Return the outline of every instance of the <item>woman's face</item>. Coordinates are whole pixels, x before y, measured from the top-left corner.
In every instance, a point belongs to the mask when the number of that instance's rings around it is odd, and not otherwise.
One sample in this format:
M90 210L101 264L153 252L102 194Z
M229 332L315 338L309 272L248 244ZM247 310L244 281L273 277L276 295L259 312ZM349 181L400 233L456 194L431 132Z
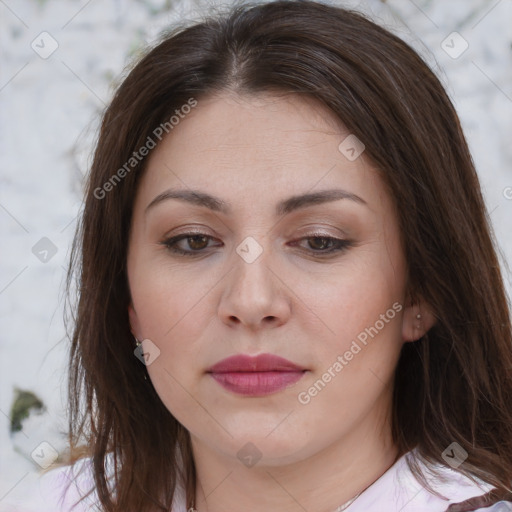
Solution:
M197 105L152 152L136 197L128 258L128 274L131 293L130 319L132 330L149 355L147 368L153 385L165 406L189 430L195 450L202 446L227 458L277 465L306 459L336 443L362 435L387 437L393 375L403 341L421 336L413 308L405 305L406 268L394 208L382 180L351 137L321 105L295 97L222 95L199 100ZM216 363L239 354L247 357L222 365ZM283 357L288 363L268 357L252 359L261 354Z

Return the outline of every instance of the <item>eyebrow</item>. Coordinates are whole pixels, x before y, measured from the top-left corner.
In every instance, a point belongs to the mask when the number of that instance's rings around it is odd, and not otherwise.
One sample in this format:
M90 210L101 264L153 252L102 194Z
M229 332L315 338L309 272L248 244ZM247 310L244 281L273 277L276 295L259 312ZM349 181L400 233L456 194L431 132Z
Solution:
M348 199L360 204L367 205L366 201L357 195L342 189L331 189L321 191L292 196L278 203L275 212L276 217L283 216L297 210L314 205L335 201L343 199ZM197 190L168 189L154 198L145 209L145 213L157 205L167 200L174 199L186 202L195 205L207 208L213 211L223 213L228 215L232 212L230 204L219 198Z

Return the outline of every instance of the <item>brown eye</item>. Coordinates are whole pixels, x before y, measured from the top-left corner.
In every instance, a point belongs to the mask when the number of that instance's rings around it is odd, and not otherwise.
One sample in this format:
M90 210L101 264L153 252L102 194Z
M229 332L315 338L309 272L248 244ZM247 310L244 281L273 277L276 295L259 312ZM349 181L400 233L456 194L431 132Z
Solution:
M314 235L301 238L299 241L303 240L307 241L307 246L295 242L291 245L298 245L308 252L321 257L344 251L353 245L351 241L323 235Z
M191 256L204 254L209 242L214 239L208 235L199 233L186 233L168 239L163 241L162 244L172 252L182 255ZM184 245L180 243L184 241Z
M186 239L189 244L189 248L190 246L193 250L197 250L204 249L208 244L208 236L198 235L197 236L193 236L189 237Z
M331 247L331 242L335 241L334 240L334 239L327 237L312 237L308 238L309 242L308 243L311 248L315 250L323 250L327 249Z

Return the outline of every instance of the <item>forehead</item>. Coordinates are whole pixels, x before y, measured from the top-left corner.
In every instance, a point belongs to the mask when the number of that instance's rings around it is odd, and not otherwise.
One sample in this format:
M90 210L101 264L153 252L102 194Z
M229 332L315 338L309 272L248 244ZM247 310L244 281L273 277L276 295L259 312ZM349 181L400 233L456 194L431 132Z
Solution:
M338 148L351 134L327 108L312 99L295 95L277 96L265 95L241 96L225 93L198 100L197 106L179 122L151 153L138 193L139 199L147 205L155 196L170 187L203 190L241 206L262 205L268 202L277 203L280 197L336 187L342 187L374 204L382 200L383 187L378 175L363 152L357 159L350 159Z

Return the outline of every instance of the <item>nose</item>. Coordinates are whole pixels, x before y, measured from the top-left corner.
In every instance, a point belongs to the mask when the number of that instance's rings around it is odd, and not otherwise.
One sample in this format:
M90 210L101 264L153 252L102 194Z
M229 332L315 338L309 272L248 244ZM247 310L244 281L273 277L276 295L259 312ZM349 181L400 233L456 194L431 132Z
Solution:
M266 248L255 261L245 259L237 253L233 254L233 268L222 282L224 287L218 307L218 314L222 321L231 327L245 327L252 330L256 330L266 327L277 327L286 323L290 317L291 311L291 297L292 293L280 276L270 249Z

